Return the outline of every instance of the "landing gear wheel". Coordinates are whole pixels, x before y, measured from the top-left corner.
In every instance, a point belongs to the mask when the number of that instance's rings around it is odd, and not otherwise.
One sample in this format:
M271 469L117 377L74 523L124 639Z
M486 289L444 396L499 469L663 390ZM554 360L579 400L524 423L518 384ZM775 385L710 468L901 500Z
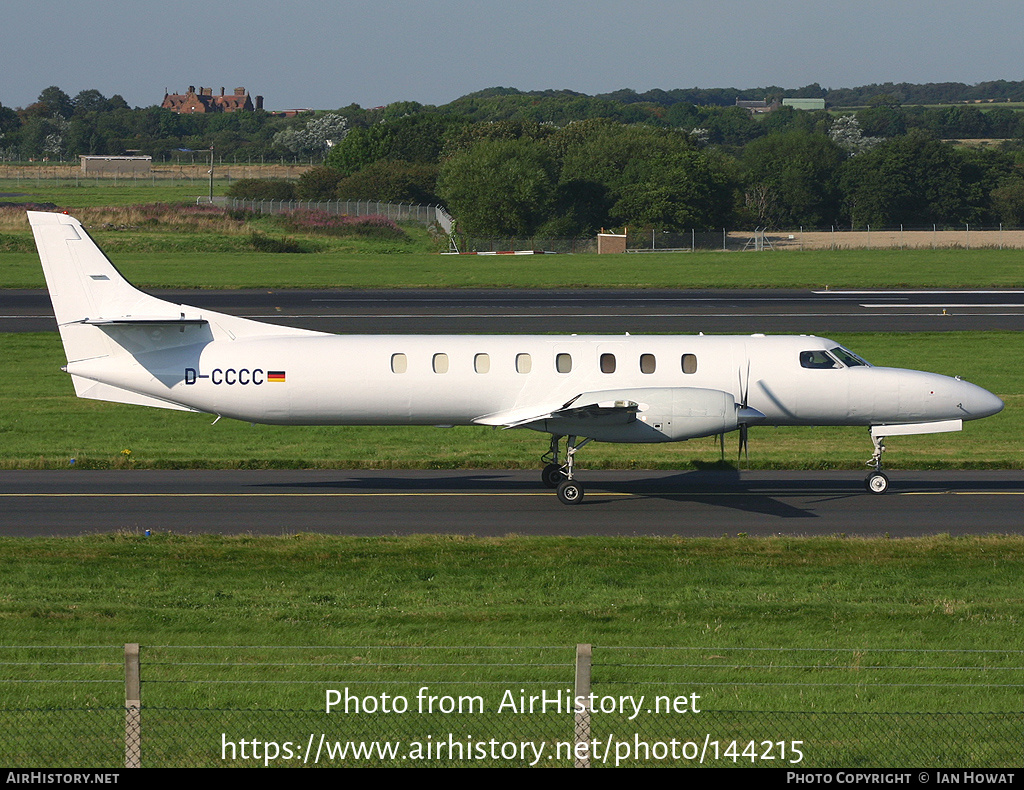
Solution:
M889 480L885 474L881 472L872 472L865 480L865 486L868 492L875 494L885 494L889 487Z
M554 489L558 487L561 482L565 480L565 475L560 465L556 463L549 463L542 471L541 477L543 483L546 487Z
M579 504L582 500L584 493L584 487L579 483L572 480L564 480L557 486L557 495L562 504L571 505Z

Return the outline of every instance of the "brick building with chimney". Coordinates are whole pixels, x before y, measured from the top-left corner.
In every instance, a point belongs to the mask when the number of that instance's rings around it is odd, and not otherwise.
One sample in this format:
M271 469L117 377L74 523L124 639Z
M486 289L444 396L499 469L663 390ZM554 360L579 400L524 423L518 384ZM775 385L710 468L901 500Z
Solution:
M225 89L221 86L219 95L215 95L212 88L199 87L198 92L194 86L190 86L186 94L165 94L161 107L180 114L249 111L263 108L263 96L255 96L255 103L244 87L235 88L232 94L226 94Z

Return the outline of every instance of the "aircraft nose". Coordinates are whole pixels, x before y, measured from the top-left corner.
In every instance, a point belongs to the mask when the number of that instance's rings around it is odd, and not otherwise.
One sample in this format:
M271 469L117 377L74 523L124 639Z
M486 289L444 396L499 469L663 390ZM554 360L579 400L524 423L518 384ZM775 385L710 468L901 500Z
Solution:
M978 386L958 379L955 394L959 401L958 407L963 413L963 420L978 419L993 415L1001 411L1004 407L1003 401L992 393Z

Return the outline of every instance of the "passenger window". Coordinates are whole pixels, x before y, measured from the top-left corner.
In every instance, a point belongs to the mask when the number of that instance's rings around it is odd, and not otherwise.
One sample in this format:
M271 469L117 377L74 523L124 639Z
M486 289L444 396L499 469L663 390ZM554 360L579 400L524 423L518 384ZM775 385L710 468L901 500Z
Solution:
M814 369L835 369L839 367L839 363L825 351L821 350L805 351L800 353L800 363L803 368Z
M600 369L602 373L609 374L614 373L616 369L616 359L614 354L609 353L605 353L600 355Z
M642 354L640 358L640 369L643 374L653 374L656 369L656 360L654 354Z
M531 355L527 353L521 353L516 356L515 364L516 364L516 372L523 374L531 373L532 363Z
M397 353L392 355L391 360L391 369L393 373L403 373L407 372L407 356L403 353Z
M433 369L435 373L443 374L448 372L449 368L449 362L448 355L444 353L438 353L433 356Z
M683 354L681 360L682 370L684 374L695 374L697 370L697 359L695 355L687 353L689 354Z
M476 373L482 374L489 373L490 365L489 355L485 353L480 353L475 355L474 360L474 369Z
M556 355L555 364L557 373L569 373L572 369L572 362L571 355L567 353L560 353Z

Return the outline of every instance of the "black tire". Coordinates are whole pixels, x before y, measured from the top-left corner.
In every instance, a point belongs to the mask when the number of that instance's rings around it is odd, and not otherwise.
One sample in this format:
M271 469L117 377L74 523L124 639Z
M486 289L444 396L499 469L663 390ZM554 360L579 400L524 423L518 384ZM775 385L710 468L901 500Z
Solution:
M547 487L553 489L557 488L560 483L565 480L565 475L560 465L552 463L544 467L541 476L543 484Z
M868 492L875 494L883 494L887 492L889 487L889 479L884 473L878 472L873 472L866 477L865 482L865 486Z
M564 504L569 505L579 504L582 500L584 493L584 487L579 483L572 480L565 480L558 485L557 492L558 499Z

